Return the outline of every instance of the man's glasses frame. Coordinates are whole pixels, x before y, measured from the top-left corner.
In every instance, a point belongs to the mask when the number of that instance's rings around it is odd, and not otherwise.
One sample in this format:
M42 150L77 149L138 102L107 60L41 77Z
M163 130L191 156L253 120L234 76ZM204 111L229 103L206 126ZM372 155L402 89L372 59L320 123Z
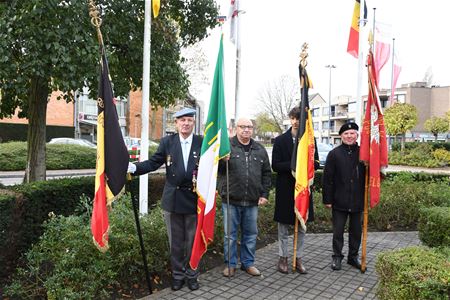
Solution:
M253 130L254 126L250 125L238 125L236 126L243 130L247 129L248 130Z

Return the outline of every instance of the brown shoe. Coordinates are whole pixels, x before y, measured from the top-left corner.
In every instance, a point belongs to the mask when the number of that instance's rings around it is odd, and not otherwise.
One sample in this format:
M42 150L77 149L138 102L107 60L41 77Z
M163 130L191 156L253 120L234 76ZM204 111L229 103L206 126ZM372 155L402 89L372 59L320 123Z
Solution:
M223 271L223 276L228 277L233 277L235 274L235 268L233 267L227 268L229 267L225 267Z
M244 268L243 264L242 266L241 264L241 270L243 270L247 272L249 274L253 276L259 276L261 275L260 271L256 268L257 267L251 266L247 268Z
M284 257L280 256L278 264L278 266L277 270L282 273L287 274L288 274L288 270L287 257Z
M308 273L306 269L302 264L302 262L300 258L296 258L296 271L300 273L301 274L306 274Z

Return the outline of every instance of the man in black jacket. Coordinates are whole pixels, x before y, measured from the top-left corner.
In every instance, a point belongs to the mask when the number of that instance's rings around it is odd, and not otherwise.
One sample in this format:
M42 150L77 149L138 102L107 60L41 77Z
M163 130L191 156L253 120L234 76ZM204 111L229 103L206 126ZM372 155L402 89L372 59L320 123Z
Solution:
M271 173L270 164L267 152L263 146L252 139L253 127L253 123L248 119L242 118L237 121L236 136L230 139L231 152L230 156L220 161L219 166L219 177L218 188L222 201L222 205L224 224L224 259L227 266L223 271L223 275L227 277L234 276L237 263L237 238L239 227L241 228L240 259L241 265L241 269L246 271L249 275L257 276L261 275L260 271L254 266L256 246L258 206L267 204L271 182ZM227 189L225 161L228 161L229 167L229 206L227 203ZM228 241L230 244L230 261L228 261ZM228 211L231 213L228 218Z
M300 111L300 107L294 107L289 113L291 128L281 135L275 138L272 154L272 170L277 173L276 180L274 221L278 223L279 260L277 268L279 272L288 274L288 242L289 230L294 224L296 216L294 210L294 195L295 179L292 173L291 166L291 161L296 137L299 126ZM304 245L304 240L306 232L299 225L296 256L296 271L302 274L307 274L307 270L302 262L302 257ZM308 222L314 221L314 213L313 198L311 193L309 204L308 217ZM318 153L316 147L315 156L315 168L319 167L318 159L319 161Z
M193 191L202 143L202 138L192 133L195 123L195 109L185 108L174 114L175 122L178 133L163 138L156 152L146 161L129 165L129 172L133 175L140 175L157 170L164 163L166 168L166 180L162 197L162 206L169 239L172 274L172 290L181 290L186 278L189 289L196 290L200 287L197 280L199 272L190 268L189 264L197 223L197 194Z
M359 147L357 143L358 133L358 127L356 123L351 122L343 125L339 131L343 143L329 152L326 160L323 177L323 202L325 206L332 209L333 237L333 253L331 266L333 270L340 270L341 268L344 229L348 217L349 219L349 249L347 259L347 263L360 270L361 265L358 259L359 248L361 243L362 225L362 213L364 206L364 190L365 170L364 166L359 160Z

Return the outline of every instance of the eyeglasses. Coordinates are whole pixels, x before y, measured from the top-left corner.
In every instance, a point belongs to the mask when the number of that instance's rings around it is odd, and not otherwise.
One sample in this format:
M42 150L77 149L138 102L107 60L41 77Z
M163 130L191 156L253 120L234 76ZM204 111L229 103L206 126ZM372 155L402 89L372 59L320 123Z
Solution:
M253 128L253 126L251 125L239 125L237 126L243 130L247 129L248 130L252 130Z

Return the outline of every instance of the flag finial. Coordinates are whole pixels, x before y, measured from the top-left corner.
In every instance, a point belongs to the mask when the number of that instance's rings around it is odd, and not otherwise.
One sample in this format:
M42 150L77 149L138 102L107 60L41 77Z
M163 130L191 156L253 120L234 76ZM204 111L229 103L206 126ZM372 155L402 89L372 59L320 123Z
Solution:
M307 62L306 60L308 56L307 49L308 51L308 44L305 42L302 46L302 52L300 54L300 63L303 68L305 68L307 66Z

